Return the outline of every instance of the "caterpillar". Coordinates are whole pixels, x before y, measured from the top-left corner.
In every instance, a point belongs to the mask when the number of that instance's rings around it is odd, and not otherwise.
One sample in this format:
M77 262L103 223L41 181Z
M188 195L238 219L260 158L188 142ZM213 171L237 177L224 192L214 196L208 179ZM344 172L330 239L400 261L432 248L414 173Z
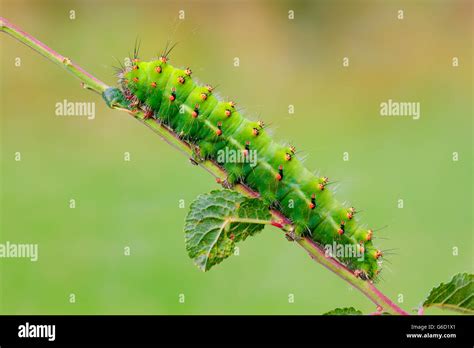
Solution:
M380 271L382 254L373 244L373 230L362 227L358 221L356 208L345 207L334 198L334 193L328 188L329 178L316 176L304 166L293 145L282 145L272 140L264 123L247 119L237 110L235 102L221 100L216 94L212 85L202 85L193 81L191 68L177 68L169 64L169 50L165 50L159 58L149 61L140 61L137 50L118 70L119 83L123 96L131 109L142 109L145 119L151 119L170 128L174 133L193 147L194 161L212 160L219 164L228 174L224 184L230 187L237 183L242 183L259 193L259 197L271 208L275 208L291 220L296 236L308 236L321 246L330 245L349 247L362 253L363 257L356 253L337 255L337 259L348 267L358 278L374 280ZM217 155L224 149L233 151L245 157L253 150L256 154L256 163L229 161L224 160Z

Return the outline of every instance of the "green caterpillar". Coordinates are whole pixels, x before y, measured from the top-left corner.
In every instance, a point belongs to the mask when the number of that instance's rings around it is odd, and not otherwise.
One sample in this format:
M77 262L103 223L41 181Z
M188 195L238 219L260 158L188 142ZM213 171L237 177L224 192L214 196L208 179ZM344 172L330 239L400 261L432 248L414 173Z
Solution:
M271 207L280 211L293 222L296 234L309 236L320 245L334 245L356 249L364 256L350 255L335 256L357 275L364 279L374 279L379 272L382 253L372 245L373 230L361 228L357 221L355 208L345 207L339 203L328 188L328 177L317 177L305 167L298 158L294 147L280 145L272 140L261 121L252 121L245 118L237 111L235 103L231 101L221 101L213 93L213 88L209 85L202 86L193 81L191 70L175 68L168 63L168 52L156 60L145 62L139 60L136 54L118 73L123 94L132 109L137 108L143 109L145 119L153 119L169 127L181 138L193 146L196 161L211 159L218 163L228 174L225 184L231 186L236 183L243 183L259 193L261 199ZM256 152L257 163L226 161L218 156L224 149L239 153L245 158L252 151Z

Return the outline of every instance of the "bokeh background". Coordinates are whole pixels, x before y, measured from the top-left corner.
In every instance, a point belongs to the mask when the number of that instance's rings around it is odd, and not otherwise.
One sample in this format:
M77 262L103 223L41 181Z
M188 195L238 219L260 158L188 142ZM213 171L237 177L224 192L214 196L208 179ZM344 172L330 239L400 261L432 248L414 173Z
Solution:
M132 51L136 38L141 38L141 57L147 60L163 50L168 40L180 42L171 54L172 64L191 67L200 81L219 85L221 95L235 99L249 117L260 117L273 126L276 139L294 142L307 158L306 165L338 182L338 198L362 210L361 219L373 228L387 227L376 233L376 243L383 249L392 249L378 286L395 301L401 293L407 310L417 307L435 284L449 280L454 273L473 270L472 178L472 2L466 1L117 1L1 0L1 14L108 83L115 84L113 65ZM320 314L336 307L353 306L367 312L375 310L369 301L327 270L313 262L300 247L288 242L276 229L269 228L240 246L240 252L205 274L199 271L185 253L183 225L187 209L197 195L217 187L213 179L127 114L107 109L99 96L80 88L78 80L10 37L1 35L1 243L39 243L39 260L0 259L0 314ZM379 104L388 100L421 102L421 119L380 117ZM96 102L96 118L55 116L55 104L64 100ZM342 67L343 56L350 58L350 67ZM288 20L288 10L295 10L295 20ZM459 67L452 67L452 57L459 57ZM69 199L76 199L76 209L69 209ZM240 68L233 67L234 57L240 57ZM124 152L130 152L132 161L124 162ZM404 20L396 19L399 9L404 10ZM288 104L295 105L295 114L288 114ZM397 208L397 199L404 199L404 209ZM185 10L185 20L178 20L179 10ZM21 152L22 161L14 161L15 152ZM131 256L124 256L124 247L131 247ZM288 303L288 294L295 294L295 303ZM350 161L343 161L343 152L349 152ZM453 152L459 152L459 161L452 161ZM70 303L69 294L76 294L76 303ZM186 207L179 209L179 200L184 198ZM179 303L179 294L185 294L185 303ZM16 58L21 57L21 67L15 67ZM74 10L77 18L70 20L70 10ZM460 253L453 257L453 247Z

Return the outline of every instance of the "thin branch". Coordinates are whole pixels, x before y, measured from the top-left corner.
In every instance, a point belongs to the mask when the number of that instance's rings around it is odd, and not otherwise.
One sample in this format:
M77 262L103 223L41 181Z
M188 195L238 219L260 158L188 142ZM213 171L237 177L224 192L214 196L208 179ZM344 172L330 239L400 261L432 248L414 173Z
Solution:
M353 272L334 258L326 256L322 248L309 238L296 237L291 234L292 228L290 220L277 210L271 210L273 221L257 221L260 223L271 224L287 232L288 236L293 239L309 253L312 258L356 288L383 310L392 314L408 315L409 314L397 306L374 286L371 281L365 281L355 276ZM83 87L102 94L111 87L87 72L68 58L61 55L53 50L37 39L17 27L4 18L0 17L0 29L45 57L49 60L58 64L70 72L82 82ZM171 129L155 120L145 118L143 112L139 110L129 110L126 105L112 105L111 107L118 110L127 112L152 130L168 143L192 159L193 151L191 145L177 136ZM215 177L217 181L226 186L227 172L211 159L197 163ZM231 188L248 197L256 198L260 195L244 184L236 184ZM251 219L251 223L256 222Z
M83 82L83 87L94 91L100 94L104 92L109 86L84 70L68 58L58 53L31 35L23 31L3 17L0 17L0 27L2 31L10 35L27 46L31 48L53 62L61 66L73 74Z
M297 243L304 248L313 259L349 283L360 291L374 303L382 308L385 312L393 314L410 315L408 313L396 305L387 297L378 290L370 280L363 280L355 276L354 273L345 266L333 258L326 255L322 248L309 238L305 237L306 238L297 239Z

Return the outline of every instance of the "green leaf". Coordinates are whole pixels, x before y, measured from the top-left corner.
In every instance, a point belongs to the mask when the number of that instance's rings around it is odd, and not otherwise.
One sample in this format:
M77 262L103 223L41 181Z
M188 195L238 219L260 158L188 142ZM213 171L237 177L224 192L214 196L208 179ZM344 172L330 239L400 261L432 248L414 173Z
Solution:
M331 311L325 313L322 315L362 315L362 312L352 307L347 307L343 308L337 308Z
M234 253L235 244L260 231L270 222L271 216L268 207L261 200L248 198L234 191L226 190L216 190L206 194L202 194L191 204L189 213L186 218L184 230L186 246L189 255L201 270L206 271Z
M474 286L473 282L474 274L461 273L454 276L448 284L441 283L438 287L432 289L428 297L423 304L424 308L433 307L437 307L445 309L449 309L469 314L474 314Z

